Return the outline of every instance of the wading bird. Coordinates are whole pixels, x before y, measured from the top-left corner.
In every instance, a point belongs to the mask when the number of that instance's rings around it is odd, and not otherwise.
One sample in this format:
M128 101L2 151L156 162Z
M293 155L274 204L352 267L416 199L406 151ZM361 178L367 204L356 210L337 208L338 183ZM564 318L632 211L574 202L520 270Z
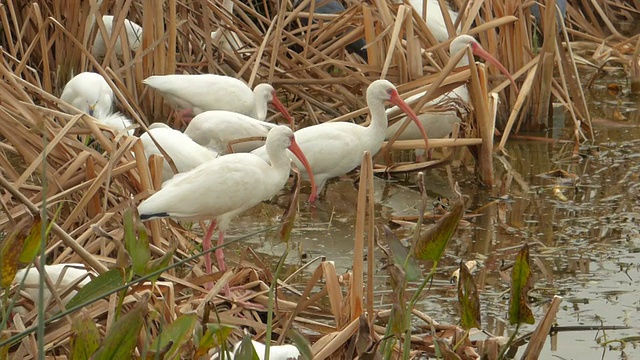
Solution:
M317 191L315 195L319 195L328 179L346 174L360 165L362 160L364 151L369 151L373 156L381 149L388 123L384 105L387 101L398 106L412 118L421 130L422 126L415 114L411 109L400 97L394 85L386 80L375 80L368 88L366 94L367 103L371 114L371 123L366 127L351 123L343 122L328 122L304 128L295 132L296 139L300 147L307 157L317 184ZM267 160L267 150L264 146L251 152ZM428 143L427 134L422 130L423 138L428 149ZM308 177L307 173L303 173L303 177Z
M269 131L278 125L255 119L245 115L228 111L218 110L204 112L194 117L190 122L184 133L189 136L200 145L205 146L220 154L225 154L229 152L230 144L237 140L251 138L261 138L266 137ZM233 152L249 152L259 147L264 145L264 140L257 139L252 141L240 142L231 145Z
M219 155L211 150L194 142L189 136L171 128L163 123L155 123L149 126L149 131L143 134L140 138L143 143L147 161L151 155L163 155L154 142L151 137L152 136L172 160L179 173L187 172L210 160L215 158ZM166 158L163 163L163 181L167 181L175 175Z
M223 246L225 232L234 217L263 201L269 199L281 190L289 177L291 161L286 151L288 148L300 160L306 169L310 171L307 159L297 144L292 130L285 126L277 126L267 134L266 147L270 164L255 155L244 153L226 155L204 163L191 171L177 175L163 185L162 189L143 201L138 207L141 220L166 217L191 221L212 220L203 239L203 247L205 251L211 249L211 238L216 225L219 231L218 246ZM215 251L220 271L226 270L223 251L220 247ZM205 256L205 265L207 273L211 273L211 262L210 255L208 252ZM315 184L312 176L312 187L315 191ZM309 201L315 200L313 194Z
M241 80L228 76L209 74L187 75L174 74L174 75L151 76L145 79L143 83L161 93L171 106L180 110L181 115L185 119L209 110L225 110L240 113L261 120L266 119L269 102L273 104L275 108L279 110L288 121L292 121L287 110L277 97L275 89L269 84L259 84L252 90Z
M422 126L430 138L443 138L447 136L451 133L453 124L461 121L458 114L466 114L467 105L453 110L442 112L426 112L418 115ZM457 53L467 46L470 46L474 55L484 58L485 60L499 68L502 73L509 78L516 90L518 89L511 75L503 65L489 53L485 51L476 39L468 35L459 35L450 43L450 52L451 56ZM445 104L451 101L460 101L468 105L470 100L469 93L466 85L463 85L425 104L425 107ZM419 139L422 137L421 130L411 122L398 138L400 140L408 140ZM389 139L395 134L402 124L406 117L388 127L386 131L385 139ZM422 92L406 99L406 102L410 104L426 94ZM458 62L457 67L469 66L469 60L467 56L463 56L461 60ZM387 109L387 115L398 111L394 108Z

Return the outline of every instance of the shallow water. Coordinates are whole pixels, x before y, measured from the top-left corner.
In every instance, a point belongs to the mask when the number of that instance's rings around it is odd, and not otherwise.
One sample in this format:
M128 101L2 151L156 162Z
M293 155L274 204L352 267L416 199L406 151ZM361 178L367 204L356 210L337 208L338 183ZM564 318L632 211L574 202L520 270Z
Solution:
M467 211L474 211L493 201L497 196L506 196L508 200L485 208L465 226L460 228L450 243L430 291L419 305L420 309L440 322L455 323L459 320L455 286L448 282L459 261L477 259L481 264L473 275L480 289L483 327L492 334L508 336L513 327L508 325L508 280L504 280L499 271L503 261L512 261L525 240L531 245L531 256L536 281L530 295L537 300L532 305L536 322L542 318L546 304L555 294L564 298L556 320L558 326L629 325L631 329L606 331L606 340L637 336L640 323L640 140L640 100L628 96L608 94L603 81L588 94L594 118L612 119L616 109L629 119L625 122L615 124L597 119L595 145L583 145L578 157L572 156L572 144L509 140L506 156L495 156L495 187L487 188L479 185L472 170L460 165L427 170L425 182L431 202L437 196L451 196L452 178L459 182L462 193L468 196ZM290 264L300 264L320 255L335 262L338 272L346 272L352 265L355 210L357 191L349 179L330 184L327 194L313 213L302 213L293 235L294 245L288 259ZM547 341L541 358L640 358L640 351L633 342L623 345L614 341L608 346L599 345L604 340L602 331L562 331L551 341ZM410 177L391 182L376 178L376 224L385 224L390 216L414 214L420 197ZM234 222L236 229L229 234L239 234L268 225L267 219L273 219L283 211L274 205L264 205ZM273 234L248 240L250 246L259 253L280 256L285 246L272 244ZM557 109L553 128L548 133L534 135L567 140L566 128L571 126L561 109ZM376 299L387 304L390 291L385 270L376 272ZM576 182L560 182L540 174L560 169L577 176ZM380 269L382 253L376 250L375 268ZM408 229L395 227L396 234L407 235ZM522 329L521 334L534 329L529 326Z

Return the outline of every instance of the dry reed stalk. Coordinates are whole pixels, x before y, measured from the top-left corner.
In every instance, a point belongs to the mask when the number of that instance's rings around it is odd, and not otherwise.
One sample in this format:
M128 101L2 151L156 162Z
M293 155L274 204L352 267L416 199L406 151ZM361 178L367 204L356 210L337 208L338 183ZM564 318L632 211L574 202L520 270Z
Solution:
M11 1L0 4L0 23L2 27L0 71L5 82L0 83L0 132L4 138L0 145L0 163L5 184L1 196L0 230L6 230L38 208L46 197L50 214L60 208L60 223L53 226L54 237L46 252L53 262L83 261L102 273L114 262L114 245L95 233L96 226L117 239L122 239L122 210L140 201L159 187L161 160L145 161L141 143L109 132L86 115L68 115L57 112L57 98L67 80L81 71L101 72L115 92L121 108L143 128L153 119L167 120L162 97L144 87L141 80L150 75L177 73L227 73L253 84L268 81L276 84L291 113L306 124L330 121L363 121L367 111L364 102L364 89L374 80L384 76L396 84L404 97L427 90L427 94L412 105L416 110L427 111L426 102L462 83L488 81L469 69L453 71L457 54L446 54L447 42L438 44L420 17L422 11L380 0L370 2L346 1L347 11L340 15L323 16L305 8L312 0L292 9L289 2L263 2L259 5L235 0L233 13L217 2L150 1L120 0L82 3L37 1L27 4ZM503 149L512 128L530 121L522 114L541 99L557 99L569 108L574 120L575 145L580 142L579 122L590 123L570 45L565 57L559 40L548 39L552 31L545 26L545 72L530 70L537 62L529 7L517 1L486 0L477 2L465 1L456 24L446 19L450 34L459 25L464 33L478 34L483 46L497 56L516 77L526 76L519 96L512 91L503 94L501 117L509 119L499 148ZM333 268L325 263L318 269L294 309L282 298L282 309L292 312L283 316L282 330L302 321L324 334L338 330L349 322L342 309L345 302ZM634 14L632 5L618 1L572 1L567 8L567 28L562 41L585 39L589 42L601 42L622 60L632 57L634 41L618 36L606 36L613 24ZM191 252L199 238L172 221L150 223L154 254L162 254L170 242L179 242L179 257ZM131 44L123 41L123 58L115 56L116 37L123 37L125 18L143 25L142 47L134 54L126 50ZM187 280L168 275L164 278L177 286L172 296L180 299L184 290L193 292L185 303L202 301L203 289L197 285L198 269ZM236 51L219 50L209 34L217 26L236 32L246 47ZM363 35L367 43L368 63L344 50L344 45ZM549 83L542 93L531 91L534 80L558 68L561 81ZM319 301L329 296L333 316L328 325L306 319L323 311ZM486 103L488 87L499 93L507 84L502 77L490 76L491 86L483 85L474 93ZM98 32L107 40L107 57L95 60L89 51ZM479 139L431 139L430 147L478 144ZM114 33L107 37L100 14L115 14ZM421 148L424 142L397 141L386 149ZM437 161L424 164L401 164L390 171L412 170L441 163ZM477 119L493 121L496 107L490 104ZM18 352L36 349L34 336L26 337ZM253 273L243 271L223 281L246 281ZM240 324L238 312L224 313L224 320ZM331 280L316 293L313 288L323 277ZM93 138L98 147L87 146L78 136ZM47 171L41 171L43 153L47 154ZM555 20L548 9L545 25ZM45 176L50 185L46 190L41 187ZM357 305L351 304L345 312L357 311ZM370 293L366 311L373 316L370 304ZM372 237L373 229L371 223L365 226ZM42 136L46 135L50 145L43 145ZM539 105L539 114L544 114L545 105ZM303 26L302 18L314 19ZM251 321L251 326L261 327L258 321Z

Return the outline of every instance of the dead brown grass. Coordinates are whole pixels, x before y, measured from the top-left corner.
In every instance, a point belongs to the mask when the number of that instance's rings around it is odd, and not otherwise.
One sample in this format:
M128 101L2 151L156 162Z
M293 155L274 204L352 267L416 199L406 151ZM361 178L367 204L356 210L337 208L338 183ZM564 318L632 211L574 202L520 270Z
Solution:
M123 239L122 212L153 192L160 182L150 169L137 138L109 132L87 115L61 113L57 99L65 83L76 73L93 70L105 76L117 94L119 106L143 131L152 121L166 121L168 111L161 98L144 87L141 81L149 75L179 73L220 73L245 79L251 85L265 81L275 85L300 127L328 121L361 121L366 112L363 93L370 82L381 77L391 80L406 97L427 89L427 95L414 106L418 109L453 84L471 83L473 116L468 119L467 142L446 140L443 146L483 144L479 162L491 161L493 133L497 127L503 134L498 148L503 150L509 134L525 127L545 127L550 101L564 103L574 120L573 139L576 146L593 135L572 48L599 56L598 67L609 61L625 62L637 57L638 35L626 37L614 25L622 19L637 19L640 5L637 1L572 1L567 8L567 27L555 24L553 10L544 12L543 40L540 46L532 41L534 34L529 4L516 0L457 1L463 32L477 34L484 48L497 56L518 80L521 92L517 93L495 69L476 65L458 72L448 65L447 43L437 44L422 21L409 7L376 0L371 2L346 1L347 11L337 16L314 14L317 21L302 25L300 18L307 16L303 4L294 8L289 1L244 2L235 0L233 14L214 1L115 0L99 5L93 1L8 1L0 5L0 43L2 47L0 66L0 165L3 187L0 193L0 230L5 234L39 210L45 198L49 215L59 212L46 253L51 263L83 262L100 273L115 265L116 244L96 230L97 226L114 239ZM307 288L296 297L279 294L276 329L287 328L292 324L316 331L316 358L344 356L344 344L357 332L360 313L367 308L369 325L373 320L371 297L362 305L362 294L345 296L331 263L323 263L313 274ZM192 271L168 272L153 291L166 297L166 321L193 310L201 317L215 293L204 290L197 262ZM115 14L120 30L125 17L144 26L141 49L118 60L113 49L115 39L110 42L107 59L94 59L89 51L92 41L102 25L90 27L95 14ZM241 299L262 310L267 301L265 290L271 280L269 269L254 257L222 280L242 285L251 296ZM154 257L160 257L173 241L178 243L178 258L192 254L200 239L175 222L153 222L150 226L154 242ZM236 307L218 314L221 322L252 327L260 334L265 328L256 309ZM50 354L67 355L69 324L64 320L46 330ZM218 50L208 34L219 26L236 32L245 47L231 51ZM115 295L89 310L95 322L107 327L114 311ZM345 51L344 45L359 37L366 38L369 62ZM34 335L13 349L11 355L33 358ZM358 221L358 237L373 236L372 224ZM418 148L422 141L393 143L394 148ZM360 212L373 216L371 204L365 208L362 194ZM397 168L404 171L433 165L439 162ZM494 177L485 164L484 182L490 183ZM355 276L351 283L361 290L362 275ZM128 301L134 301L141 289L129 293ZM329 309L319 301L329 294ZM33 317L16 330L33 325ZM213 313L202 322L218 321ZM324 285L314 288L323 277Z

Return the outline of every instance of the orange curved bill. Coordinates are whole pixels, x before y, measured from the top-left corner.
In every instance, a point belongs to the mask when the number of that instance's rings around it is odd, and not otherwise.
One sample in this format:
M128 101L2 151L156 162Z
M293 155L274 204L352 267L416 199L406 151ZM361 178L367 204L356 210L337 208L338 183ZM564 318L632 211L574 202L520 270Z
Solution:
M391 97L389 101L393 104L397 106L402 110L415 122L421 133L425 142L425 150L429 150L428 137L420 121L417 116L408 104L405 103L403 99L399 95L396 89L393 89Z
M290 127L294 132L295 130L295 126L293 118L292 118L288 112L287 108L281 103L274 92L272 99L272 103L275 108L289 121Z
M315 180L309 163L307 159L298 145L295 141L295 139L291 139L291 144L288 148L300 161L303 165L309 177L311 184L311 193L309 198L309 202L313 203L315 201L317 192Z
M513 86L516 92L516 94L519 93L519 89L511 75L505 67L495 58L491 54L485 50L477 43L472 45L472 48L474 55L479 56L483 58L487 61L498 67L503 74L509 79Z

